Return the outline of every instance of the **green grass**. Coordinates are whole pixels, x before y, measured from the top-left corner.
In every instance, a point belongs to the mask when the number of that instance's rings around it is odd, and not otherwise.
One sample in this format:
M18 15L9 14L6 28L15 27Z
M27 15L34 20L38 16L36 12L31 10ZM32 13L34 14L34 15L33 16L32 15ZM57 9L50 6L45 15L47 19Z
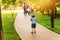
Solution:
M41 15L41 13L37 12L35 12L35 14L37 18L37 22L45 27L49 29L51 29L51 18L45 15ZM54 26L54 32L56 32L60 34L60 19L54 19L54 24L55 28Z
M2 23L4 36L4 40L21 40L21 38L19 38L19 36L16 31L14 27L14 21L17 14L18 13L14 13L13 18L11 13L2 13Z
M57 14L60 14L60 10L59 11L58 9Z

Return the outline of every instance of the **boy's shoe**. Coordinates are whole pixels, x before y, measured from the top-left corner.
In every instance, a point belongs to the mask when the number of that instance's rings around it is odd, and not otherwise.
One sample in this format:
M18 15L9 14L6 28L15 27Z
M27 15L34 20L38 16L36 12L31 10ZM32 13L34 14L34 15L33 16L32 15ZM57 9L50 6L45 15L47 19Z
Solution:
M30 33L35 34L33 32Z
M34 33L36 33L35 31Z

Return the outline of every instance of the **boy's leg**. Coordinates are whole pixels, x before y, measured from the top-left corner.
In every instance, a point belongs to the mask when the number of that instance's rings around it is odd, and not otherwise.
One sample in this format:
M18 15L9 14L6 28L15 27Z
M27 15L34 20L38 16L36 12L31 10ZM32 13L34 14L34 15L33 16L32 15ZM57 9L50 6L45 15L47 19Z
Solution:
M31 31L32 35L34 32L34 28L32 28L32 33Z
M34 28L34 33L36 33L36 28Z
M36 25L35 23L34 33L36 33Z
M36 32L36 28L33 28L32 31L33 33Z

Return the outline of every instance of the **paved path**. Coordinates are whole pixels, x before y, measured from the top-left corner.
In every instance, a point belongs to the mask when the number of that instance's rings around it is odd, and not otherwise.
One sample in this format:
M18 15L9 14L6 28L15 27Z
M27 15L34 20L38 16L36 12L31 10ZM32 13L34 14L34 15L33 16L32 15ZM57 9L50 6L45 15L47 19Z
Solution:
M37 23L37 29L36 27L37 33L35 34L31 34L31 24L30 17L28 15L27 17L23 15L23 10L20 10L20 11L16 17L14 25L17 32L22 39L23 40L60 40L60 35L49 30L41 25Z

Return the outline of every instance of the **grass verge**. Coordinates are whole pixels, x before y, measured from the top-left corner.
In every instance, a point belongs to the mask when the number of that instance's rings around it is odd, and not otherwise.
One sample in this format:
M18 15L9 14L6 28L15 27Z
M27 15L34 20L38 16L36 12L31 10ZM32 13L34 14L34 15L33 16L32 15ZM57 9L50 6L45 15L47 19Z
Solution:
M4 40L21 40L21 39L17 33L14 27L14 21L17 14L18 13L12 13L14 14L12 18L12 14L10 13L2 13L2 24L4 36Z
M37 22L45 27L49 29L51 29L51 18L45 15L41 15L41 13L39 12L35 12L35 14L37 18ZM53 28L54 32L56 32L60 34L60 19L54 19L54 30Z

